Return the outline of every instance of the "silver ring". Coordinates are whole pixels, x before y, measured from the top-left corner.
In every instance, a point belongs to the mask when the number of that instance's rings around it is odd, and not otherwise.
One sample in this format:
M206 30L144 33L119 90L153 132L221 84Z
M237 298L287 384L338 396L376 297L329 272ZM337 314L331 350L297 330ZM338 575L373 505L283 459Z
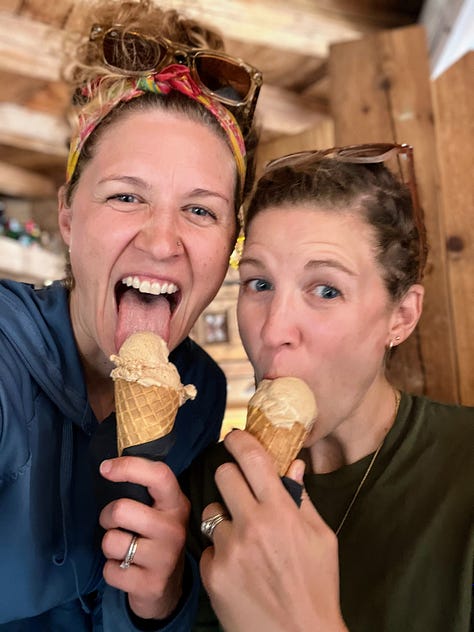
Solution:
M125 569L129 568L133 563L134 557L136 553L137 547L138 535L133 535L128 549L124 559L123 560L120 565L120 568Z
M201 533L206 536L212 541L213 533L215 529L218 524L225 520L229 520L229 515L224 512L223 513L219 513L201 522Z

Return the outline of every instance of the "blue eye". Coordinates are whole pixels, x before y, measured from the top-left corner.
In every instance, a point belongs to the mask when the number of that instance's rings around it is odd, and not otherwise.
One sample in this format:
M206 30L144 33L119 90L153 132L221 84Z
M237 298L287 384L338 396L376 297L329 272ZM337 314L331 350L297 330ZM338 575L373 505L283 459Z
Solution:
M207 209L199 206L192 206L187 209L192 213L192 214L201 217L209 217L215 219L216 219L216 215L214 213Z
M252 290L256 292L261 292L268 291L273 289L273 285L269 282L263 279L253 279L246 282L246 285Z
M324 299L333 299L341 296L341 292L334 287L329 285L319 284L314 289L315 294Z
M129 203L134 203L138 202L138 200L136 196L132 194L115 194L117 195L110 196L108 199L112 201L115 200L120 202Z

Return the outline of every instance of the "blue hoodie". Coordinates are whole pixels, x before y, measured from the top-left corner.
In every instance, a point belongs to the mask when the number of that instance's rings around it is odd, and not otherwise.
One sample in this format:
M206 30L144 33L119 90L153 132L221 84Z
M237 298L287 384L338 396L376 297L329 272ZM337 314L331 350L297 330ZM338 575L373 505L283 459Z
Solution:
M0 282L0 631L21 632L33 630L78 632L88 630L121 631L137 630L130 618L125 594L106 585L102 577L103 557L98 536L98 508L95 501L88 450L90 438L98 423L88 403L85 382L70 320L67 292L59 281L47 288L36 289L29 285L10 281ZM198 396L180 408L175 424L176 442L165 460L178 476L209 443L217 441L225 405L226 391L224 375L214 361L197 345L188 338L169 357L177 367L183 382L196 384ZM190 629L195 611L199 580L196 566L188 556L187 569L191 585L176 616L159 629L168 632L184 632Z

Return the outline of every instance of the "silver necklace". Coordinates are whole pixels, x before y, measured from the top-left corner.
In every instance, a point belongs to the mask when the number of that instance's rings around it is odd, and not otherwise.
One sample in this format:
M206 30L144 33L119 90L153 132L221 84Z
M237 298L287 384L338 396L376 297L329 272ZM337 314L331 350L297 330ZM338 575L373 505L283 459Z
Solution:
M348 516L363 486L371 471L377 457L383 445L385 439L385 435L384 437L374 453L370 462L354 494L344 514L340 523L335 532L336 536L338 535ZM401 397L400 393L397 389L395 392L395 410L391 422L390 427L392 426L397 415Z

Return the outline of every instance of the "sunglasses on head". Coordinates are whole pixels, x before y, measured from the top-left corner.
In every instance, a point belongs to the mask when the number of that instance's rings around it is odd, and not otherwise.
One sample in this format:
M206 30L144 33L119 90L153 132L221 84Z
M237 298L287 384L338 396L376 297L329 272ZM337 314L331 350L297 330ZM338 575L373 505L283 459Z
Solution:
M279 157L267 163L264 171L268 173L275 169L287 166L294 167L313 164L322 158L333 158L343 162L355 164L366 164L389 163L395 158L397 165L397 169L403 182L407 185L410 190L413 210L413 215L418 231L420 243L420 262L424 262L425 238L425 231L423 219L423 211L420 205L415 175L413 147L407 144L383 143L366 144L343 146L320 150L307 150ZM390 164L386 165L390 168Z
M204 92L227 106L238 108L249 121L253 116L258 94L263 81L262 73L242 60L218 51L193 47L173 42L163 37L154 37L127 30L120 26L105 27L97 24L91 28L89 40L101 48L103 62L109 67L130 75L138 75L146 73L157 72L171 64L182 64L189 68L194 79Z

